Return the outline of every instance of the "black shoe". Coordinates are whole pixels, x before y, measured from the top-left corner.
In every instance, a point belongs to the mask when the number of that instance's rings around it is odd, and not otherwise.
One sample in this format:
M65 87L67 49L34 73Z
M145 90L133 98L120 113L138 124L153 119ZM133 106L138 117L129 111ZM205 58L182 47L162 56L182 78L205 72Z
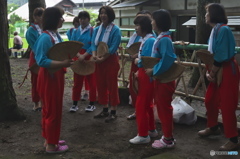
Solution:
M106 123L112 122L112 121L116 120L117 116L113 114L109 114L109 115L105 120Z
M94 116L94 118L100 118L107 117L109 114L109 112L105 112L101 111L100 113Z

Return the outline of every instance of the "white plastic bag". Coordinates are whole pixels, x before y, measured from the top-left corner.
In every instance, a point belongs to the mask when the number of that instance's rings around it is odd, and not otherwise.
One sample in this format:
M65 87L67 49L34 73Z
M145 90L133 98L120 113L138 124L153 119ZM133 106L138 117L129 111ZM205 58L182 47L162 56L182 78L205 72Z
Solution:
M195 113L195 110L183 100L179 97L175 97L175 98L171 103L171 104L173 108L173 121L176 123L191 125L195 124L195 123L197 119L197 117Z

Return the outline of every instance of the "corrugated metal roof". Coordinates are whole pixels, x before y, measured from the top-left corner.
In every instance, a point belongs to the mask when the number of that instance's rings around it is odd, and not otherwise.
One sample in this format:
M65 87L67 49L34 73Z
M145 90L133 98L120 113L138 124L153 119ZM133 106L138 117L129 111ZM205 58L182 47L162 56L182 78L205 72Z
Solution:
M129 7L133 7L141 4L149 0L134 0L132 1L128 1L121 3L120 3L111 7L114 9L117 8Z
M240 26L240 16L227 16L228 20L228 25L231 26ZM188 26L195 26L196 24L196 17L192 17L191 19L181 25Z

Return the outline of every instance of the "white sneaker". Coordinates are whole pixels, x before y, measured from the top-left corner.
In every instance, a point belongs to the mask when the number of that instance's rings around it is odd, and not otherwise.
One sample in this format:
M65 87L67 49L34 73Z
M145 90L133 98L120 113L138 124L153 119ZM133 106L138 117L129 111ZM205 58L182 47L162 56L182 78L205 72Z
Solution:
M158 133L156 129L153 131L148 131L149 136L152 138L154 138L158 136Z
M130 143L135 144L145 144L150 142L151 141L149 136L145 137L138 136L134 137L134 138L129 140Z
M70 112L76 112L78 110L78 106L73 105L70 109Z
M85 109L85 111L90 112L94 111L96 108L94 105L88 105Z

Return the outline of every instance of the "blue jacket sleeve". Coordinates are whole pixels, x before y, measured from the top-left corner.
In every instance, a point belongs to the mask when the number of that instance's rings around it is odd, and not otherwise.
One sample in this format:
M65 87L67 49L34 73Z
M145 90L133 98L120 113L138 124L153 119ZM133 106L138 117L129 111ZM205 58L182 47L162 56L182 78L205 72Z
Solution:
M158 52L160 55L159 57L161 58L159 62L153 68L153 74L154 76L159 75L165 72L166 71L171 67L174 62L176 58L176 54L174 53L174 49L172 43L172 42L169 38L165 37L161 39L160 40L158 48Z
M219 31L213 45L214 59L216 61L220 63L225 62L223 61L228 61L230 59L236 54L235 49L235 40L233 35L232 32L228 26L222 26Z
M37 64L41 67L49 68L52 61L52 60L47 57L47 54L49 50L53 45L50 37L48 34L43 33L38 39L36 42L36 43L34 47L35 57Z
M142 56L150 56L151 58L152 49L155 39L153 38L149 38L144 44L142 48L141 55ZM138 66L139 68L143 67L142 62L142 61L140 58L138 62Z
M30 26L27 31L26 34L26 39L28 43L29 44L31 49L33 49L35 43L39 36L38 32L32 27Z
M117 50L121 41L121 32L119 28L120 27L118 27L115 25L110 34L110 37L108 42L109 52L111 54L117 53L116 52Z

